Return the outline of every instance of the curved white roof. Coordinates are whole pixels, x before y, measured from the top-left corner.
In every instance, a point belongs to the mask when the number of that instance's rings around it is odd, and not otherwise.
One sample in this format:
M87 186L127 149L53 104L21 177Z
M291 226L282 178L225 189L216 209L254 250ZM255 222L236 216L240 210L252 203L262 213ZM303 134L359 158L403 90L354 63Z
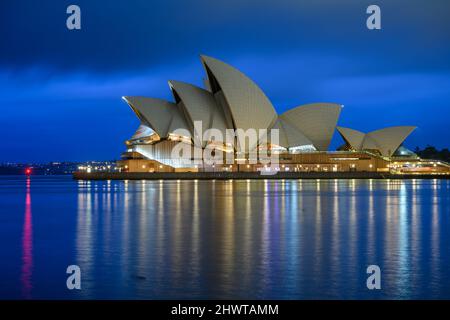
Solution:
M202 129L203 133L210 128L214 128L218 130L222 133L225 139L225 133L227 128L223 111L218 105L212 93L203 89L187 83L171 80L169 83L176 100L179 99L178 104L182 109L184 113L193 134L195 120L196 121L202 121ZM195 137L197 137L200 133L195 132ZM204 143L208 140L207 136Z
M212 114L216 104L213 95L209 92L193 85L178 81L170 80L169 85L177 100L177 97L182 100L177 102L182 102L182 107L189 123L193 129L194 121L202 121L202 126L207 128L210 127Z
M362 132L349 128L337 127L338 130L343 138L356 150L378 150L384 156L391 157L398 148L407 137L416 127L410 126L397 126L395 127L390 127L370 132L366 134Z
M411 126L396 126L394 127L389 127L382 129L370 132L367 134L363 145L364 148L368 149L366 141L367 138L374 140L378 146L380 151L382 155L387 156L392 156L392 155L402 143L411 133L417 127Z
M272 104L264 93L254 82L241 72L233 67L219 60L206 56L201 55L201 59L207 72L210 85L213 93L222 91L233 119L235 129L241 129L246 130L252 128L257 130L270 128L276 120L277 115Z
M151 128L143 124L141 124L136 131L130 140L134 140L143 138L151 136L154 132Z
M381 153L381 148L377 141L373 139L373 138L366 134L365 134L364 138L363 143L360 149L367 150L379 150Z
M365 137L365 133L353 129L337 126L338 131L346 142L356 150L361 150L363 142Z
M161 99L140 97L122 97L126 101L142 122L151 128L161 137L167 137L169 133L173 132L177 129L181 129L188 130L188 127L183 115L176 105L170 102Z
M342 108L342 105L331 103L314 103L296 107L284 113L279 117L297 129L313 142L312 143L317 150L326 151L330 143Z
M301 146L308 145L313 145L312 141L305 136L302 132L282 119L278 118L271 130L274 129L279 129L279 145L286 148Z

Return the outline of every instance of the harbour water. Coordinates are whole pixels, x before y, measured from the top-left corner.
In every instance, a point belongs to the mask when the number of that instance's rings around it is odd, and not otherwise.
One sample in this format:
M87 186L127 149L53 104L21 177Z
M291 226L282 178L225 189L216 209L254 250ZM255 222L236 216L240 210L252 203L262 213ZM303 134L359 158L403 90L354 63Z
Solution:
M0 299L318 299L431 299L450 298L450 180L316 180L134 181L75 181L69 176L0 176ZM79 265L81 272L81 290L68 290L66 286L68 265ZM366 267L377 264L381 270L381 290L368 290Z

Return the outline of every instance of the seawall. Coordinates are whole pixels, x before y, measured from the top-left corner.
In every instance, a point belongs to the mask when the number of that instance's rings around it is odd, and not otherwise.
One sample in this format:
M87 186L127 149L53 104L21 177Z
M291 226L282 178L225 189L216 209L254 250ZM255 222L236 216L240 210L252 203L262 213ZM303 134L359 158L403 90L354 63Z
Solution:
M77 180L196 180L211 180L215 179L220 180L236 179L240 180L245 179L449 179L450 175L413 174L398 174L371 172L279 172L274 175L262 175L257 172L204 172L194 173L190 172L176 173L160 173L116 172L75 172L72 177Z

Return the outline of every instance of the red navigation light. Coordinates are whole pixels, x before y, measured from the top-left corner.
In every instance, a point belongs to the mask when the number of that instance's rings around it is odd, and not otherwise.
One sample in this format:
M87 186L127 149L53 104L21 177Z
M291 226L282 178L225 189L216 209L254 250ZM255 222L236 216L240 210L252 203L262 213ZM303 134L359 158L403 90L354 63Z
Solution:
M29 174L30 176L32 172L31 168L26 168L25 170L25 174L29 176Z

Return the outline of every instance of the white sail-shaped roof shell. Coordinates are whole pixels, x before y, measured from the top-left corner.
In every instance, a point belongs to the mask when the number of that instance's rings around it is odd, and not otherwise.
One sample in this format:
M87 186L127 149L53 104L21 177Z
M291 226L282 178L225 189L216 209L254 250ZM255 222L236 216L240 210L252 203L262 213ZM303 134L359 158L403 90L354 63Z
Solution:
M350 128L336 127L342 136L351 146L354 150L377 150L384 156L388 157L392 156L398 148L409 135L416 127L412 126L398 126L394 127L389 127L364 134L364 133Z
M382 129L370 132L366 136L365 140L363 144L363 148L369 149L368 144L371 139L378 145L378 149L383 156L391 156L416 127L412 126L396 126L394 127L389 127Z
M225 139L225 134L227 128L223 111L218 105L212 93L203 89L190 84L171 80L169 84L175 97L177 97L181 100L177 103L182 109L192 133L196 139L202 139L199 135L206 132L207 129L214 128L220 131ZM201 121L202 127L202 132L194 132L194 126L196 121ZM209 140L207 135L202 138L204 138L203 145Z
M173 92L177 94L183 103L184 112L189 123L193 128L194 124L194 121L201 121L203 127L210 127L211 121L211 116L216 104L213 95L209 92L193 85L177 81L171 80L169 84Z
M337 129L343 138L353 149L357 150L361 150L365 136L366 136L365 133L352 129L338 126Z
M314 103L312 104L302 105L287 111L280 116L280 118L303 133L313 144L316 149L322 151L326 151L328 148L334 133L336 126L342 107L342 105L330 103Z
M133 135L130 140L134 140L143 138L148 137L154 134L155 132L149 127L144 124L141 124Z
M211 89L214 95L218 90L222 91L233 119L233 124L236 129L253 129L257 130L270 128L276 121L277 115L272 104L264 93L254 82L241 72L233 67L219 60L206 56L200 56L207 72ZM220 88L213 84L212 81L216 81Z
M313 145L312 141L306 137L303 133L293 126L288 123L284 120L280 118L278 118L271 130L275 129L279 129L279 145L286 148L301 146L309 145Z
M170 102L161 99L141 97L123 97L123 98L136 114L141 121L142 122L153 130L162 138L167 137L171 133L179 129L188 130L188 126L184 117L178 106Z

